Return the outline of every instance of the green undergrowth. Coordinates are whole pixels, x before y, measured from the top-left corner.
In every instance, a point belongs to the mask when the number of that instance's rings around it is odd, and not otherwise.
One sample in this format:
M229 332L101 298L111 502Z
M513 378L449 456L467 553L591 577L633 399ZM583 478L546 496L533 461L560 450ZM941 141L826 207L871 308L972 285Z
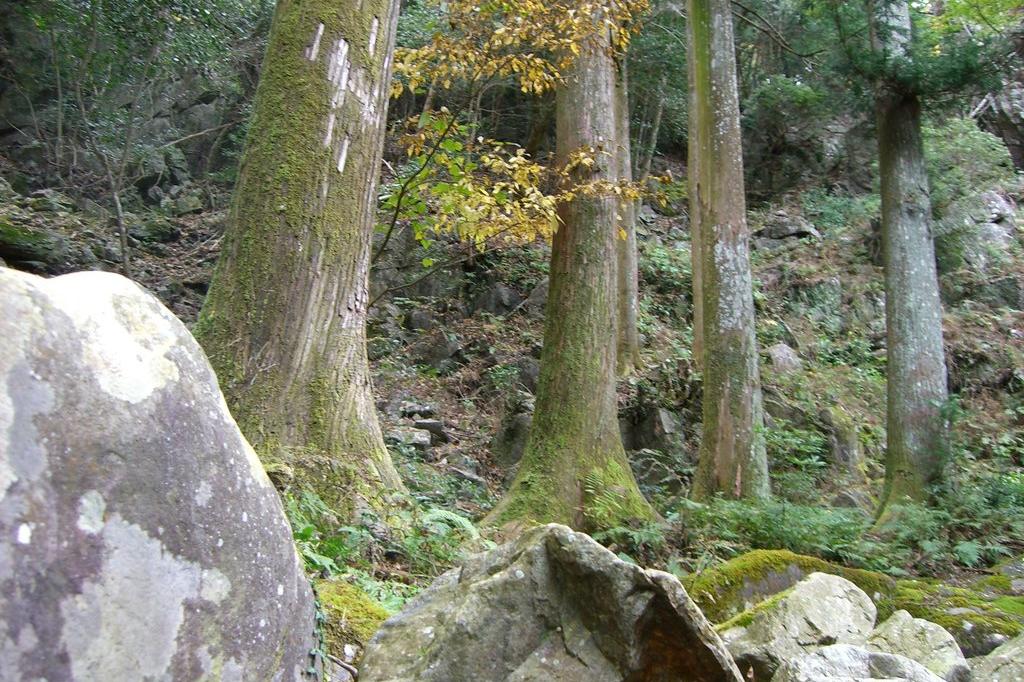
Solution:
M482 538L470 519L448 510L435 508L426 509L411 503L395 509L387 525L370 516L361 522L344 521L314 492L307 490L284 493L285 510L292 526L297 548L309 573L325 578L347 579L387 611L393 613L437 576L455 564L468 553L494 547L493 543Z

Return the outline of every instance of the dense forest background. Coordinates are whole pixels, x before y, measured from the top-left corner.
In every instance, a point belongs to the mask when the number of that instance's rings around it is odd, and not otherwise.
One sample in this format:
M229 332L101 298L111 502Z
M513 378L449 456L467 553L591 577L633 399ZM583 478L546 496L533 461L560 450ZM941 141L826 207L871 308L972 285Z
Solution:
M763 494L691 494L699 473L705 380L695 332L691 128L697 119L688 72L688 9L680 3L658 2L628 18L615 62L628 129L620 213L629 212L637 256L636 345L619 375L612 414L582 427L597 442L616 426L633 475L607 467L579 475L588 531L623 558L675 572L692 586L713 567L752 550L780 550L898 578L898 606L956 629L945 607L974 608L978 627L1012 636L1024 630L1024 595L998 567L1024 553L1024 255L1019 212L1024 164L1024 33L1016 3L1006 0L911 3L915 33L908 67L894 75L878 56L864 2L743 0L731 3L746 221L749 225L755 350L765 417L749 437L763 441L768 468ZM378 479L408 493L380 500L359 485L363 474L318 453L275 442L250 384L232 384L215 320L196 326L244 433L253 442L284 500L306 568L322 577L342 577L366 595L346 637L363 642L377 622L468 552L493 546L493 534L476 526L544 501L498 502L512 488L538 412L538 384L556 382L542 372L556 189L570 166L558 148L554 64L561 34L571 33L556 4L406 1L400 11L370 261L366 343L376 412L387 453L366 455ZM308 123L298 112L283 132L251 117L275 7L264 0L36 0L0 6L0 257L7 266L50 276L87 268L120 271L149 288L188 325L196 325L222 249L246 139L277 140L300 157L290 135ZM948 397L934 408L946 424L941 480L918 499L889 499L884 516L875 515L886 494L887 340L877 83L890 80L921 103L930 231L934 241ZM642 499L619 489L634 478ZM283 71L280 98L287 102L290 83ZM374 450L372 433L357 447ZM215 304L239 298L229 290Z

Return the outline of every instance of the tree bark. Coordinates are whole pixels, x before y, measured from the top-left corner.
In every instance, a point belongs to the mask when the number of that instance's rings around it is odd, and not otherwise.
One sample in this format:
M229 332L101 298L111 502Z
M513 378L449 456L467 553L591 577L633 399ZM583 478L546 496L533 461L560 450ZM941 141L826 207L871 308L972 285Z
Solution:
M887 505L904 497L926 500L931 487L942 480L948 453L948 428L941 410L947 398L947 379L942 334L941 306L930 223L931 205L921 134L921 107L917 95L881 82L876 99L881 197L883 257L885 273L887 338L887 434L886 481L880 516ZM878 2L873 11L872 40L874 49L882 53L887 62L898 68L900 60L908 59L911 24L908 2Z
M653 512L640 493L627 462L618 429L615 385L617 312L616 257L618 197L610 192L595 196L580 195L559 207L561 225L553 240L543 351L535 412L528 444L520 468L508 494L488 517L485 523L501 526L533 522L561 522L579 529L610 527L638 518L652 518ZM564 166L572 153L590 147L598 149L595 167L577 172L573 182L614 181L617 177L615 101L615 69L606 30L584 44L557 95L557 165Z
M618 284L618 319L617 372L621 377L631 374L640 362L640 347L638 327L639 301L639 283L636 226L637 204L633 199L624 198L619 201L619 224L620 230L616 244L618 264L617 280ZM616 162L619 182L631 182L633 178L630 143L630 119L628 105L628 76L626 59L622 58L616 62L617 72L615 87Z
M195 331L218 375L231 410L264 462L330 461L335 475L329 483L338 504L359 506L355 498L378 506L384 493L403 488L385 447L375 410L365 344L369 259L397 16L397 0L364 0L356 5L325 0L280 0L277 6L221 257Z
M640 166L639 180L643 182L650 176L653 160L657 147L664 107L664 97L663 93L667 85L667 76L663 75L659 83L659 88L656 94L656 101L654 114L650 130L650 137L645 147L643 160Z
M705 499L719 492L734 498L767 498L769 487L763 430L763 410L755 332L748 230L746 219L740 126L730 0L689 0L689 17L692 107L690 114L690 187L691 219L695 232L693 256L701 303L703 390L703 434L692 494L695 499Z

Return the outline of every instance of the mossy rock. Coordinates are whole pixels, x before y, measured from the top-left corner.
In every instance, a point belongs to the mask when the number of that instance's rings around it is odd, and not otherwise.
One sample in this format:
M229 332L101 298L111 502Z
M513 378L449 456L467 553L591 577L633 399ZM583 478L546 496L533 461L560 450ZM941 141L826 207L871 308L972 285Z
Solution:
M961 588L926 580L899 580L892 604L894 608L906 610L914 616L939 624L950 632L957 641L966 656L972 657L985 655L1001 643L1024 632L1024 597L1000 596L993 597L978 589Z
M357 587L346 582L338 580L320 580L314 584L325 619L324 625L325 645L328 653L342 660L352 660L353 651L345 652L346 645L354 647L357 656L361 653L365 645L390 614L378 603Z
M59 261L64 255L66 251L66 245L63 239L59 236L44 230L28 225L11 222L0 216L0 257L15 262L37 262L48 264Z
M684 578L683 582L691 597L712 623L721 623L735 617L771 596L787 590L812 572L820 572L840 576L849 580L866 592L878 606L881 617L892 613L891 600L897 585L892 578L875 572L838 566L818 558L796 554L785 550L755 550L705 571Z

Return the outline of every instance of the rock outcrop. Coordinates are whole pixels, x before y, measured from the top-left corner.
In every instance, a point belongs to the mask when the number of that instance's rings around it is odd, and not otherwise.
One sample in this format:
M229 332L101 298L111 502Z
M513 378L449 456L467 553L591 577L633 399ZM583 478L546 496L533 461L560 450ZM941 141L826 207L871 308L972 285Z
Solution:
M181 322L151 296L125 278L107 273L79 273L48 280L0 268L0 639L0 680L304 680L314 646L314 603L277 494L228 411L204 354Z
M557 524L532 529L515 541L469 559L462 566L448 572L381 627L367 647L360 674L360 682L449 682L457 680L480 682L512 680L594 682L634 680L707 682L716 681L740 682L741 678L725 647L674 576L623 562L588 536Z
M1024 635L1020 635L997 648L986 656L976 661L973 668L973 679L979 682L1019 682L1024 679Z
M970 669L963 654L952 635L939 625L923 619L915 618L907 611L899 610L876 628L868 637L867 646L868 650L897 654L911 659L923 665L931 671L949 682L970 682Z
M809 648L834 644L859 644L865 641L875 622L876 607L867 594L851 582L840 577L823 573L812 573L789 591L755 609L750 623L728 629L722 636L742 672L753 670L755 680L769 680L783 662L800 657Z
M917 662L899 655L870 651L847 643L828 646L792 659L783 664L772 678L771 682L868 682L872 681L901 682L942 682L942 679Z

